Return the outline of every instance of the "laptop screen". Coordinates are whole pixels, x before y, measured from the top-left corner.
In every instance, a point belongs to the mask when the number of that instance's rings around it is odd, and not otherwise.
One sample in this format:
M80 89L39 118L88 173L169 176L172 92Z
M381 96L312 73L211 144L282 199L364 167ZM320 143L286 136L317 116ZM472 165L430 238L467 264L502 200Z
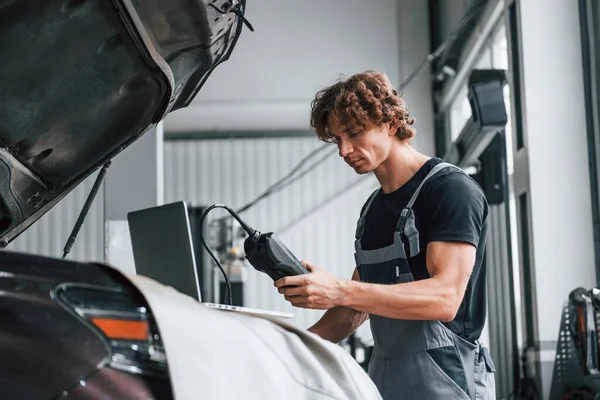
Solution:
M202 302L188 214L186 202L180 201L160 206L144 209L128 213L128 220L136 273L148 277L173 288Z

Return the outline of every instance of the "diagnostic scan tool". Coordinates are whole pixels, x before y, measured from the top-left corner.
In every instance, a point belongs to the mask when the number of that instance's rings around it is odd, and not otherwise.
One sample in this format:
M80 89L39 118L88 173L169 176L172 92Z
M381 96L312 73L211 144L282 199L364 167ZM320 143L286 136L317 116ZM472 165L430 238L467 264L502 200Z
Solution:
M256 270L265 273L275 281L284 277L310 273L287 247L271 232L266 233L262 233L250 227L230 208L221 204L214 204L205 210L200 220L200 225L202 225L205 218L209 211L215 208L222 208L227 210L239 223L244 230L248 235L244 243L244 250L248 261ZM229 287L229 281L220 263L201 236L200 238L204 247L218 266L225 277L226 282Z

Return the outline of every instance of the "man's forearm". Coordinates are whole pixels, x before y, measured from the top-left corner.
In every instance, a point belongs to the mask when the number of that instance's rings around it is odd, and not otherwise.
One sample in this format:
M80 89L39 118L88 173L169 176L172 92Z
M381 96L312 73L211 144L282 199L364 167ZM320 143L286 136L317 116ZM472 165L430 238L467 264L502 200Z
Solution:
M311 332L316 334L324 339L334 343L338 343L346 338L362 325L368 317L368 314L346 307L339 306L328 310L318 322L308 329Z
M363 312L395 319L416 320L438 320L447 322L453 320L462 298L455 289L434 278L430 278L419 281L389 285L383 285L352 281L344 281L346 293L341 305Z

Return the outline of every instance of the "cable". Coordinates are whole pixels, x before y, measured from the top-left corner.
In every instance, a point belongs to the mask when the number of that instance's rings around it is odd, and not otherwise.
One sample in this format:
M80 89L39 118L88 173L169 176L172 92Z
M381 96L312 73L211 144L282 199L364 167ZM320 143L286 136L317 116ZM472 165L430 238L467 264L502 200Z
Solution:
M237 214L237 213L230 208L222 204L213 204L206 209L203 213L200 219L199 226L200 224L200 237L202 244L213 260L217 265L224 277L226 283L229 305L233 305L232 298L232 291L230 282L226 273L222 265L218 259L214 254L207 244L202 234L202 228L204 220L210 211L216 208L222 208L228 211L238 222L242 227L248 234L250 236L254 235L256 231L247 225Z
M243 206L239 208L237 212L238 214L248 210L260 201L268 196L281 190L289 185L315 168L319 164L323 162L326 158L332 155L334 151L330 152L326 156L319 159L314 163L305 171L303 171L299 177L293 177L294 174L305 164L312 158L327 148L330 144L324 144L309 153L299 162L283 177L271 185L257 197ZM226 216L221 218L224 219L229 218Z
M297 175L293 177L287 177L286 180L282 180L277 184L273 185L262 194L255 199L252 204L243 207L239 212L245 211L246 210L257 203L259 201L268 196L278 192L284 189L300 179L307 174L315 169L318 165L322 163L333 154L338 151L334 148L333 151L327 153L316 161L305 170L301 172Z
M262 193L254 199L238 209L238 214L246 211L257 203L264 198L280 190L279 186L286 185L282 187L287 187L286 180L291 179L292 176L308 161L329 146L325 144L312 151L308 154L298 163L282 178L281 178L270 186Z
M213 3L207 4L222 15L226 15L227 13L232 12L238 16L248 28L250 31L254 32L254 29L250 22L245 18L244 13L242 10L243 7L239 5L240 4L230 7L227 11L223 11L214 5Z
M111 164L111 161L109 161L105 164L104 164L97 177L87 198L70 235L65 245L63 250L63 254L62 258L65 259L68 254L71 250L74 244L78 234L82 226L100 187L101 184L106 174L107 170Z
M315 161L309 168L303 171L296 176L288 179L288 180L280 184L279 186L273 185L266 191L260 196L253 200L254 204L263 198L280 191L299 180L300 179L310 172L314 170L317 166L323 162L334 153L337 152L337 149L333 149L333 151L327 153L323 156ZM240 238L243 234L243 229L239 234ZM226 216L221 218L227 218ZM232 235L232 241L234 236Z
M306 218L320 209L326 206L332 202L337 198L346 193L350 190L365 182L368 182L368 180L361 176L345 187L339 190L318 204L302 214L298 217L286 225L281 228L277 229L278 234L281 235Z
M322 163L328 158L332 155L338 152L337 149L334 148L316 161L307 169L303 171L296 176L287 180L286 182L282 184L272 191L271 195L272 194L282 190L286 187L289 186L303 177L307 174L315 169L318 165Z

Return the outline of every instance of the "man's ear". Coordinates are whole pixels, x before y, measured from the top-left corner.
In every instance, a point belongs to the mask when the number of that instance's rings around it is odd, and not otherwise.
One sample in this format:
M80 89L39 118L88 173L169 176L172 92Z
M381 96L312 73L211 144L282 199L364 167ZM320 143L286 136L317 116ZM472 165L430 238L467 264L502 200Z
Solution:
M397 132L397 130L399 126L397 119L394 119L394 120L388 123L388 132L390 136L395 136Z

